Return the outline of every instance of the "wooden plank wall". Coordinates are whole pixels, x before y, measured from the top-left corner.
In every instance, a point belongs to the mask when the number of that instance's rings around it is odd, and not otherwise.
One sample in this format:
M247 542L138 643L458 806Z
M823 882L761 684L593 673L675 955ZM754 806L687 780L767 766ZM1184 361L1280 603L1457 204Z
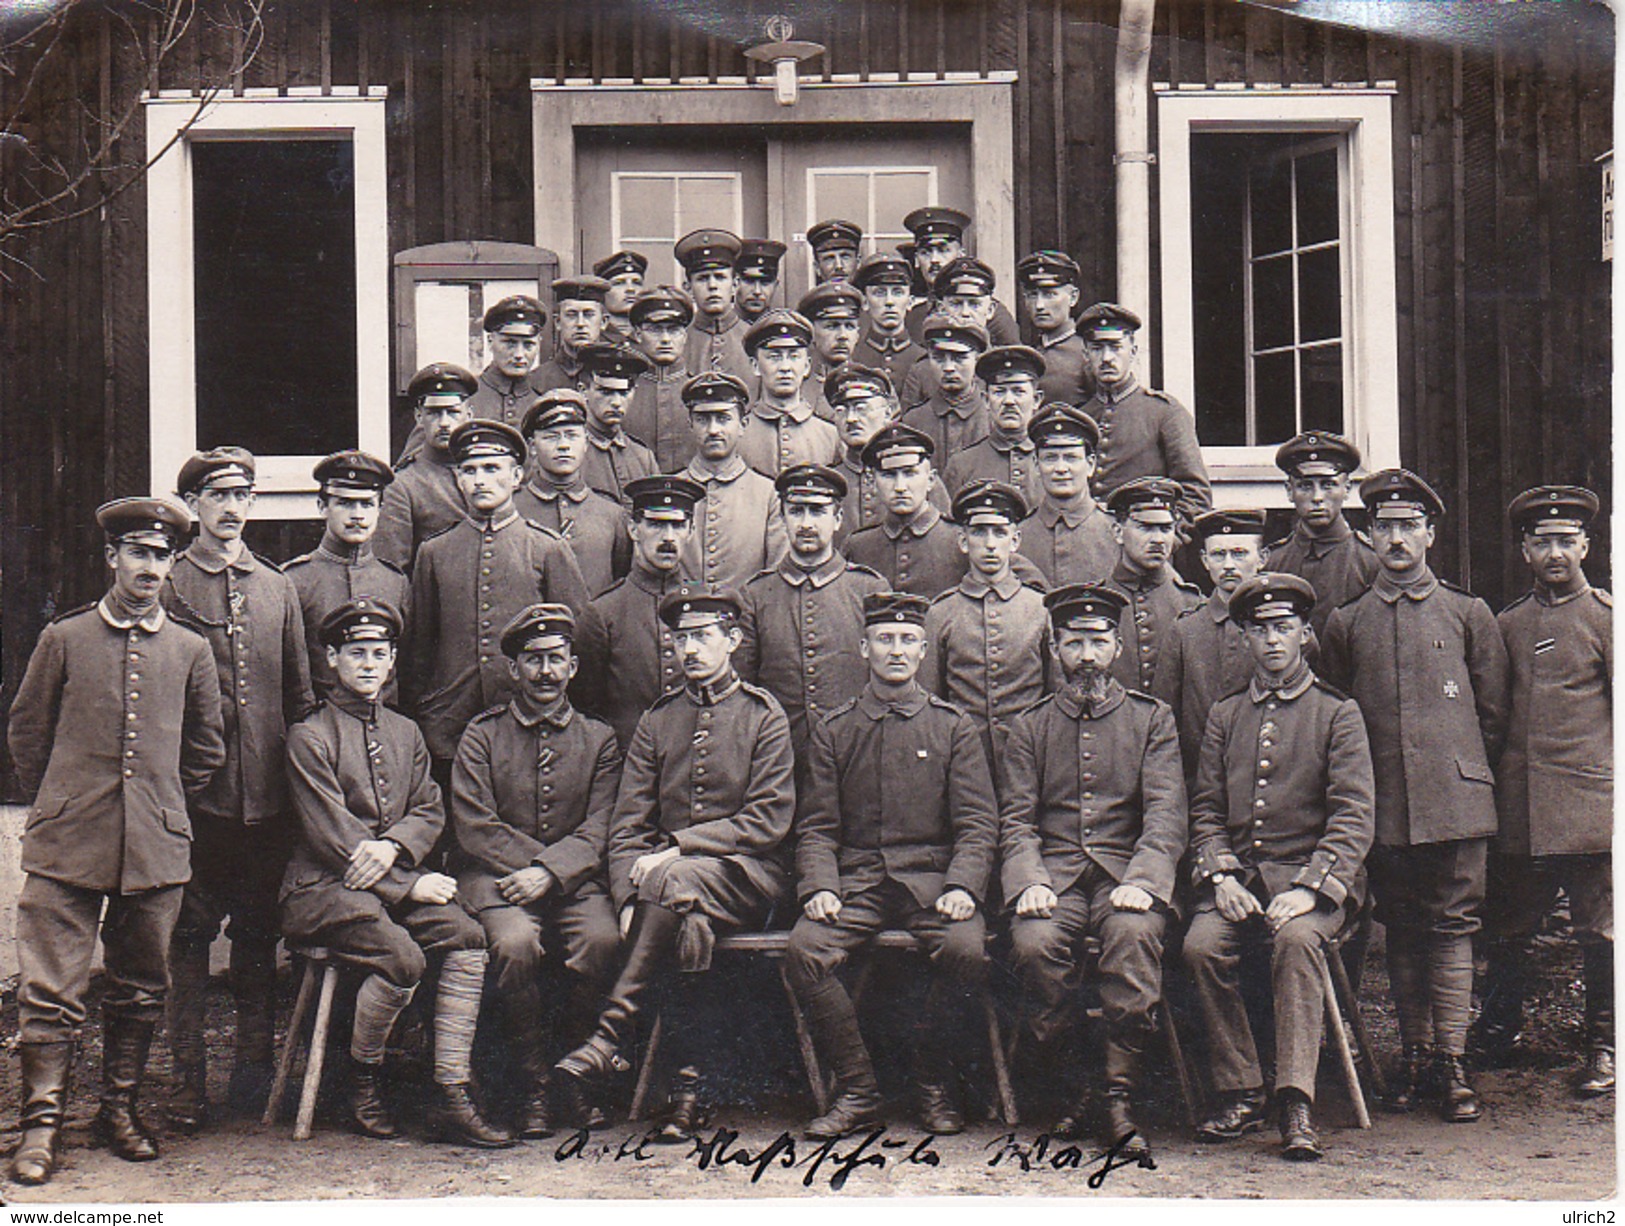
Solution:
M1499 602L1525 582L1500 514L1513 492L1537 481L1579 481L1609 493L1609 269L1597 259L1598 173L1592 160L1611 147L1613 19L1600 4L1498 6L1492 39L1463 46L1361 33L1230 0L1161 0L1156 17L1152 80L1176 85L1393 83L1403 457L1436 483L1454 509L1440 531L1439 570ZM1112 85L1118 0L808 0L722 0L678 6L647 0L451 0L431 6L402 0L269 0L265 46L232 87L387 85L391 249L469 237L529 242L533 235L529 79L755 76L738 48L759 40L768 13L790 12L799 37L825 43L824 74L1015 71L1018 245L1071 250L1098 297L1114 292ZM36 272L8 268L0 294L4 411L0 416L4 682L0 700L8 704L40 625L56 612L96 596L104 580L89 512L102 499L145 487L147 450L145 213L139 188L95 216L33 234L17 251ZM197 88L220 80L235 48L230 30L203 19L156 80L142 80L137 57L99 7L86 4L70 26L60 70L50 73L26 130L44 148L75 148L132 88ZM309 528L261 531L255 543L276 558L306 546ZM119 160L136 161L143 146L139 129L126 138ZM1594 574L1606 575L1607 540L1594 551ZM15 151L3 151L0 173L15 168ZM0 77L0 108L16 81Z

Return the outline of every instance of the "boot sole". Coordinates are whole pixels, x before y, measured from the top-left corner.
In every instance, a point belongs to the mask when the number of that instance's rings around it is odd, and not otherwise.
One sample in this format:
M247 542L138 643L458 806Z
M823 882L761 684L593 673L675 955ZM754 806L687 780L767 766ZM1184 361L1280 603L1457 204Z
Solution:
M1281 1155L1284 1160L1292 1162L1312 1162L1321 1160L1324 1155L1318 1147L1294 1146L1295 1147L1284 1148Z
M1248 1122L1235 1129L1201 1129L1196 1132L1196 1138L1199 1142L1217 1144L1239 1139L1244 1136L1265 1129L1266 1121L1260 1118Z
M860 1130L871 1129L883 1125L883 1121L878 1115L872 1118L855 1120L844 1129L838 1132L829 1129L815 1130L809 1127L804 1129L803 1134L806 1139L817 1141L837 1140Z

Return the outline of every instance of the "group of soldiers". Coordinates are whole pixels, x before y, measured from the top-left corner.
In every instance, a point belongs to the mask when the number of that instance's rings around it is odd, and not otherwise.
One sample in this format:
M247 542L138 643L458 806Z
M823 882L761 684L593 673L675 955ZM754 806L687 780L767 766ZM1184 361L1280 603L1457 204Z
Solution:
M1343 517L1362 457L1346 438L1305 432L1278 450L1294 524L1271 544L1262 510L1215 510L1190 413L1135 378L1137 316L1109 302L1082 309L1079 266L1055 250L1022 259L1017 284L1035 344L1020 344L989 267L964 253L965 215L935 206L909 215L910 250L859 258L859 228L834 220L809 231L821 282L791 311L773 307L783 245L704 229L676 243L686 286L643 287L644 257L623 250L552 286L556 350L539 362L548 309L527 295L501 300L484 317L491 362L479 375L437 363L412 380L413 431L396 463L346 450L315 466L322 543L279 568L245 548L256 458L229 445L193 455L168 499L124 498L100 507L110 588L43 631L9 717L12 759L31 794L19 908L22 1134L12 1178L39 1184L53 1172L98 926L106 949L103 1084L93 1135L127 1160L158 1156L136 1102L155 1028L164 1018L177 1079L165 1113L185 1132L209 1120L204 1011L210 945L226 924L235 1022L230 1104L262 1104L272 1071L277 942L325 948L361 975L349 1048L348 1118L369 1137L400 1130L380 1072L390 1034L434 964L432 1136L483 1147L599 1124L660 988L675 1071L662 1137L690 1137L706 1116L697 1029L683 1024L721 931L789 929L785 973L837 1090L807 1135L834 1138L881 1119L880 1086L841 967L883 929L907 929L922 948L927 985L911 1042L917 1120L934 1134L961 1130L954 1026L1002 943L1025 989L1026 1059L1067 1106L1053 1133L1147 1155L1132 1105L1163 994L1165 948L1179 948L1205 1030L1215 1103L1198 1136L1220 1142L1263 1127L1273 1098L1287 1158L1321 1156L1312 1116L1326 960L1376 905L1403 1042L1392 1106L1464 1123L1483 1114L1465 1060L1505 1061L1521 1029L1531 938L1562 888L1585 960L1586 1050L1580 1093L1613 1090L1611 601L1582 571L1598 498L1572 486L1520 494L1509 510L1534 586L1500 615L1429 568L1442 499L1420 476L1389 468L1357 482L1371 536ZM499 1123L472 1090L471 1050L479 1023L499 1026L523 1090L515 1117ZM1274 1014L1273 1086L1255 1044L1243 969L1267 961ZM1079 1056L1083 978L1097 994L1105 1042L1098 1079ZM1487 978L1471 1035L1475 937L1486 923ZM1189 545L1214 586L1206 598L1174 568Z

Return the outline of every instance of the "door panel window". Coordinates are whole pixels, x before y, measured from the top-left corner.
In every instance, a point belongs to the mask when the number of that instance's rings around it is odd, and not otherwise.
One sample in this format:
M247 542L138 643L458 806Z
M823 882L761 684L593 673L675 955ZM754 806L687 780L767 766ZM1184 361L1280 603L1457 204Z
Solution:
M915 208L938 203L938 178L936 166L890 166L846 167L809 167L807 171L807 217L814 221L838 217L858 224L864 231L859 257L883 250L889 251L912 237L902 226L902 219ZM808 248L808 272L811 277L811 252Z
M611 178L611 221L614 250L629 249L644 255L651 264L645 276L646 284L681 283L672 250L677 239L693 230L708 227L726 228L738 233L743 227L743 177L735 172L614 171Z

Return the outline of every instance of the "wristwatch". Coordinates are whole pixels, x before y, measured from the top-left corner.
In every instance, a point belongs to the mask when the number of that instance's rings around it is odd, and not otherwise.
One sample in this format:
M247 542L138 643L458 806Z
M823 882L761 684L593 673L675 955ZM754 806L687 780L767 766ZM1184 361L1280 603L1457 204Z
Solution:
M1223 882L1230 880L1230 876L1228 872L1221 871L1213 874L1210 878L1211 884L1216 888Z

